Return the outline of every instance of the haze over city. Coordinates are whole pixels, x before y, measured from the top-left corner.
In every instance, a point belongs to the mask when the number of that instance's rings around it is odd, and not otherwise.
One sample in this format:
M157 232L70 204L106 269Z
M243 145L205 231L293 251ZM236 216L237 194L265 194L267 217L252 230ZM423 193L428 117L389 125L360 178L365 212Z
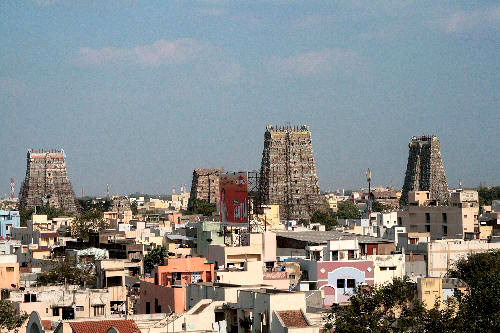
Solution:
M4 148L0 176L0 194L8 193L11 176L15 178L17 192L25 173L27 148L65 149L68 172L75 192L79 195L83 186L86 194L104 194L109 183L112 193L168 193L172 187L190 183L193 169L199 167L223 167L228 170L260 169L265 125L309 124L321 190L365 186L365 169L372 168L374 184L402 187L408 155L408 141L413 135L434 134L440 137L443 162L450 187L457 186L460 178L465 186L499 183L497 146L499 142L499 64L500 7L496 1L469 2L401 1L317 1L299 2L277 1L236 2L226 1L94 1L0 1L0 118L2 125L0 140Z

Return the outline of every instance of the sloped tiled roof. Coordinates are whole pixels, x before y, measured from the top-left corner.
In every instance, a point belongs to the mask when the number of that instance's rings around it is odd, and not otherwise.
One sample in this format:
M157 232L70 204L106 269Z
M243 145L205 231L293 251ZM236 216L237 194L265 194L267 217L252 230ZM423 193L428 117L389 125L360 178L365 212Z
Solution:
M289 310L285 311L276 311L277 315L279 316L285 327L293 328L296 327L300 328L304 327L308 327L309 325L302 312L303 311L297 310Z
M100 321L71 322L70 325L74 333L106 333L112 327L116 328L120 333L141 333L141 332L136 323L132 320L104 320Z

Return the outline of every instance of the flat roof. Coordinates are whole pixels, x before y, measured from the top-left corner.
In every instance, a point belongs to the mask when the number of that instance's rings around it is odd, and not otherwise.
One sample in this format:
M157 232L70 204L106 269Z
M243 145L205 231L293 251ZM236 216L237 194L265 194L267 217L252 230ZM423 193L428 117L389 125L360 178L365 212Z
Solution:
M326 243L331 240L352 240L357 239L361 243L393 243L393 241L376 237L366 236L357 234L349 233L338 231L288 231L286 232L277 232L276 235L278 237L282 237L302 241L321 244Z

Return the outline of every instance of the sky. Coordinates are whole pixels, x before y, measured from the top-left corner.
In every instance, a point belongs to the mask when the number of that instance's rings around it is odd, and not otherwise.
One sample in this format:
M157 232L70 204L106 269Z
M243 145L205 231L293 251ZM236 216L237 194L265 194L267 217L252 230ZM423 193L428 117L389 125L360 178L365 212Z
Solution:
M222 167L230 171L259 169L266 125L309 124L321 190L355 189L365 185L365 169L371 168L373 184L402 187L407 162L409 138L424 134L435 134L440 138L443 160L449 185L455 187L460 179L464 186L477 186L480 182L499 185L500 102L500 4L496 1L280 1L253 1L25 0L1 0L0 8L0 195L10 192L10 178L15 177L16 194L26 171L26 153L28 149L65 149L68 174L76 194L104 195L108 183L112 193L170 193L173 186L190 185L193 168Z

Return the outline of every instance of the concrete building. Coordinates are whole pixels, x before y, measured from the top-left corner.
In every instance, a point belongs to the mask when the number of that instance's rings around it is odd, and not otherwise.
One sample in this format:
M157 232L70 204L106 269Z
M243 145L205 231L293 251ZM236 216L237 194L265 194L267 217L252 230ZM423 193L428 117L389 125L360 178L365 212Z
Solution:
M0 256L0 289L4 289L18 288L20 283L20 279L19 264L17 260L17 255L8 255L4 254Z
M476 191L467 191L453 192L449 201L449 205L445 206L438 205L436 201L430 199L430 194L427 190L417 192L409 192L408 197L408 201L409 205L403 210L398 211L398 225L406 227L409 232L429 232L432 240L445 238L454 239L458 238L467 239L472 239L479 238L479 227L478 216L479 212L478 195Z
M78 318L108 317L114 314L123 313L115 311L112 305L113 291L108 289L84 289L78 286L45 286L43 287L30 287L23 290L11 290L7 299L13 302L18 310L30 313L33 311L37 311L42 319L51 321L68 320Z
M141 280L140 285L140 300L139 313L145 314L156 313L183 313L186 309L186 286L191 283L203 281L204 282L213 282L214 276L214 264L207 263L205 258L167 258L164 266L158 266L154 268L154 280Z
M433 309L436 303L440 309L444 309L446 305L446 302L450 301L450 298L454 298L458 290L463 296L468 290L468 286L461 280L454 278L426 277L428 278L419 278L417 281L417 290L418 298L424 305L428 309Z
M469 254L485 252L491 250L500 249L500 243L489 243L483 240L475 240L467 241L459 239L447 239L445 240L440 240L432 241L427 244L427 267L428 271L427 273L429 277L443 277L453 265L455 261L461 258L466 258Z
M0 240L11 236L11 228L14 227L19 227L20 225L20 216L18 211L12 211L0 210Z
M323 232L308 231L304 232L284 232L276 234L278 247L283 248L305 249L305 258L291 259L299 262L302 272L302 280L299 286L299 290L322 290L324 297L324 305L329 306L335 303L347 302L355 287L360 284L368 284L383 283L394 277L404 277L405 265L404 254L392 255L396 245L391 241L372 237L355 235L336 231Z
M227 309L225 313L227 320L227 327L236 332L260 332L264 333L277 332L290 332L319 333L320 328L311 324L306 314L306 294L302 292L296 292L280 291L272 289L258 289L254 290L240 290L237 304L227 304Z
M276 234L272 232L265 232L261 233L245 233L241 234L241 246L228 246L224 244L210 244L207 248L207 258L210 262L214 262L217 268L222 267L228 268L233 267L241 267L246 261L250 260L264 262L266 265L273 266L276 259Z

